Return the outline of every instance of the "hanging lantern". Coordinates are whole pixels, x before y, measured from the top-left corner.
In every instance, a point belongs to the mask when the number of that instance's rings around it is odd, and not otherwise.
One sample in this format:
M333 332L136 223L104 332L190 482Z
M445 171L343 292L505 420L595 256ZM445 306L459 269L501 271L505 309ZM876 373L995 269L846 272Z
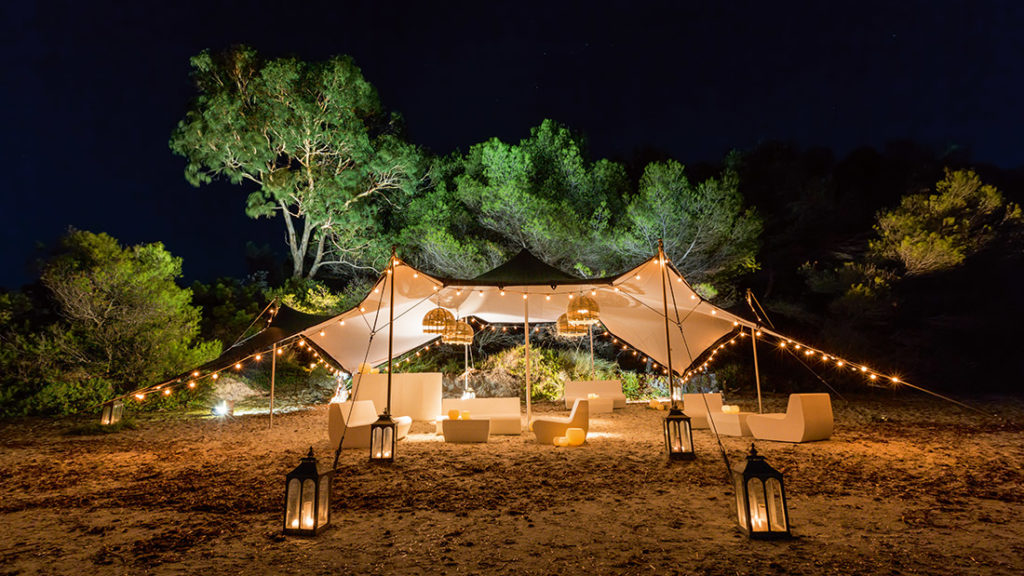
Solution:
M576 325L570 324L567 318L567 314L563 314L556 320L556 332L559 337L568 338L576 338L584 336L587 334L587 327L584 325Z
M763 456L758 455L753 443L743 470L734 470L734 477L739 525L753 539L765 539L786 538L790 536L787 505L784 490L782 474L767 464Z
M116 400L103 404L101 415L101 425L106 426L115 424L120 421L123 415L124 404L119 400Z
M333 475L333 470L320 472L311 447L307 455L294 470L286 476L286 495L284 525L284 534L310 536L318 534L330 523L331 480Z
M387 409L370 427L370 462L390 463L394 462L397 437L397 423L391 416Z
M474 337L474 332L472 328L467 322L461 321L451 323L451 328L442 334L442 342L448 344L471 345Z
M581 295L569 301L567 313L567 320L570 325L577 326L587 326L599 323L600 310L597 302L593 299L585 295Z
M431 310L425 315L422 322L423 330L424 334L443 334L449 326L455 322L454 316L448 310L439 307Z
M673 406L663 421L667 455L670 460L695 460L692 437L691 419L681 410Z

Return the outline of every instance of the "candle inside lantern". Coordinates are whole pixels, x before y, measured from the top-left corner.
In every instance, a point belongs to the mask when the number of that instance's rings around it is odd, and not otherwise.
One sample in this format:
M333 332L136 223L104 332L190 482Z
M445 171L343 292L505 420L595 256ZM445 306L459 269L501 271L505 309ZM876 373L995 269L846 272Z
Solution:
M578 446L584 444L586 437L586 432L581 428L568 428L566 431L566 436L569 446Z

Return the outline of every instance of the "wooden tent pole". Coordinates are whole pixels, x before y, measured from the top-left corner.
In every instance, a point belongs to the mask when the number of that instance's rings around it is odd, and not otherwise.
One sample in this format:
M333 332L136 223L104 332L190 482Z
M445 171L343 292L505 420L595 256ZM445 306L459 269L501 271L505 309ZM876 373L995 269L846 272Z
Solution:
M271 429L273 425L274 405L275 385L276 363L277 347L276 342L272 345L272 361L271 384L270 409L270 417L269 426Z
M658 245L658 257L660 261L663 298L663 308L665 316L665 326L669 389L672 409L677 409L677 403L674 385L675 380L672 363L672 353L668 314L666 278L668 273L667 268L667 259L663 247L663 240L659 238Z
M757 331L755 327L751 327L754 366L755 370L755 377L757 393L758 397L759 413L763 413L761 390L759 375L758 357L756 345Z
M588 328L590 343L590 349L591 377L592 381L596 380L595 371L594 351L593 334L593 324L589 324Z
M532 403L531 405L532 390L530 376L530 360L529 319L528 298L524 298L524 329L526 366L525 370L526 384L526 409L527 421L526 419L527 430L529 430L532 414Z

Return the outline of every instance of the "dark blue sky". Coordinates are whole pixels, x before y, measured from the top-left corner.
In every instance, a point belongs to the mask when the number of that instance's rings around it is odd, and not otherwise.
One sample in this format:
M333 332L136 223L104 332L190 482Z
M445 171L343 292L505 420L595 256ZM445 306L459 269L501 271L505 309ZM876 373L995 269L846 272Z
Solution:
M911 139L940 151L954 145L970 148L974 160L1010 168L1024 166L1024 114L1019 102L1024 84L1024 10L1019 2L672 2L415 3L379 2L212 2L138 2L31 2L1 7L4 76L0 138L6 168L0 210L0 286L13 288L32 279L30 267L38 243L51 243L69 227L108 232L125 243L160 241L184 260L187 280L243 274L246 239L281 247L281 225L275 221L250 221L243 215L245 191L225 185L192 189L182 178L183 159L170 155L166 140L193 95L187 61L195 52L246 42L265 54L317 59L340 53L352 54L387 106L404 114L412 141L441 154L493 137L517 141L544 118L554 118L587 135L595 156L625 158L644 146L662 149L684 163L719 160L730 148L749 148L768 138L831 147L840 155L860 145L880 146L889 139Z

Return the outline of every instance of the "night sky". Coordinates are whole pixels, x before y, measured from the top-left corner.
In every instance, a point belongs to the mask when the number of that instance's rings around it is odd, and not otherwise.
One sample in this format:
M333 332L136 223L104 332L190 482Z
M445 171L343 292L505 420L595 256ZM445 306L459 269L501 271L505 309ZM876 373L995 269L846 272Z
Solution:
M248 239L283 251L282 225L276 220L251 221L244 214L245 190L225 184L192 189L183 178L184 160L169 153L167 139L193 96L187 59L200 51L245 42L266 55L321 59L334 54L351 54L388 107L404 114L412 141L442 155L494 136L516 142L544 118L553 118L587 135L594 156L626 160L642 148L656 148L685 163L720 160L727 151L774 139L832 148L839 156L861 145L880 146L892 139L910 139L941 151L957 146L968 148L974 161L1012 169L1024 165L1021 94L1024 87L1024 11L1022 2L680 2L662 5L641 2L447 3L350 2L336 0L317 7L318 2L233 3L191 2L26 2L0 7L3 44L2 141L5 172L0 218L0 287L14 288L33 279L32 265L41 244L51 244L69 227L111 234L126 244L159 241L184 260L186 281L245 274L244 247Z

